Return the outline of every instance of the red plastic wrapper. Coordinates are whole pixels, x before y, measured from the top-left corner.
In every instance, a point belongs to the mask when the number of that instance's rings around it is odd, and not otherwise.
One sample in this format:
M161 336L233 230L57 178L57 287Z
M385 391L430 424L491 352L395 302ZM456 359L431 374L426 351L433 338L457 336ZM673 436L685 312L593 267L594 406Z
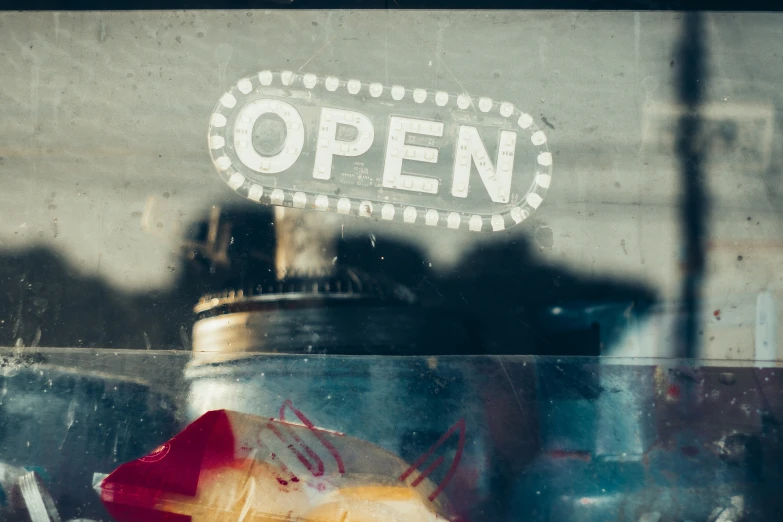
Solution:
M422 522L450 520L441 490L444 485L436 486L427 478L427 470L417 473L401 459L376 445L348 436L314 427L304 415L287 402L281 411L282 419L286 408L296 416L295 423L222 410L208 412L168 442L143 458L122 465L97 485L103 503L117 522L270 522L274 521L331 522Z

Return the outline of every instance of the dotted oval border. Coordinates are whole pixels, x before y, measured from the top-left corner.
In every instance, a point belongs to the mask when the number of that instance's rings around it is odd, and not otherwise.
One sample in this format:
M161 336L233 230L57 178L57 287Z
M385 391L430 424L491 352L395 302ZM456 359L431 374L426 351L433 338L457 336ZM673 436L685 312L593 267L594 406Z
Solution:
M412 224L417 223L459 230L464 225L471 231L500 231L520 223L532 214L541 204L551 183L553 163L546 135L535 123L532 116L519 110L509 102L497 102L485 97L472 97L466 94L455 95L440 91L429 91L421 88L407 89L399 85L388 87L376 82L364 82L354 79L342 80L334 76L319 77L311 73L263 70L256 75L239 80L232 88L221 96L210 118L208 141L210 156L222 179L238 194L255 202L280 206L288 202L295 208L306 208L324 211L335 209L338 214L350 214ZM300 86L307 90L319 88L332 93L344 88L350 95L357 95L364 91L377 100L386 97L399 102L409 95L416 104L433 103L441 108L452 103L460 110L466 110L471 106L478 112L486 113L497 112L500 116L512 121L520 130L529 132L530 143L537 148L536 173L526 194L516 206L500 214L484 215L364 200L269 187L255 183L236 170L224 149L228 136L226 110L230 111L258 87L273 86L276 82L287 88Z

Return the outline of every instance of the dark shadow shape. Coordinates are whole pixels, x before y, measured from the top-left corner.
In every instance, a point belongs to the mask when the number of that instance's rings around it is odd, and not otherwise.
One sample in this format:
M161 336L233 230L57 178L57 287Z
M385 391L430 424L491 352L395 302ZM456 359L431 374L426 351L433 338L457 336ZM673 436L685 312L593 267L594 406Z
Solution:
M131 296L112 288L99 278L85 275L67 263L52 250L41 248L0 254L0 346L105 347L111 348L130 347L145 348L143 322L149 311L136 307Z
M570 355L603 355L627 328L645 316L656 299L654 292L643 284L606 277L589 277L561 268L544 264L539 260L527 241L519 239L511 243L480 247L469 253L455 270L443 280L439 290L445 301L460 309L477 323L476 332L481 353L502 354Z
M698 331L701 314L701 300L705 266L705 258L709 204L704 181L704 167L706 146L702 123L699 111L708 80L706 56L706 36L701 13L687 13L684 17L680 42L678 48L677 97L684 110L677 127L676 152L680 162L682 192L680 204L680 220L682 231L684 259L681 295L683 309L680 319L680 329L677 333L677 356L687 358L699 357L699 340Z
M170 288L164 291L137 295L133 301L136 308L149 311L145 320L156 324L156 337L152 339L154 347L191 350L190 337L194 319L194 307L202 296L228 290L245 290L274 280L275 229L272 209L242 202L226 207L213 207L203 218L192 223L186 231L184 241L178 246L181 256L176 279Z
M193 307L202 295L231 288L244 288L273 276L274 230L271 210L248 205L238 205L221 210L217 233L210 239L210 215L190 228L183 243L173 246L181 251L181 265L176 268L177 278L170 288L134 294L112 288L99 278L85 275L52 250L39 248L22 251L0 253L0 346L92 347L99 348L162 349L190 349L190 333L193 321Z
M463 343L447 346L438 343L438 314L432 313L432 334L422 338L423 353L454 354L517 354L598 355L602 346L614 342L628 323L615 319L628 316L642 317L655 298L651 290L638 283L587 277L541 263L524 239L511 244L482 247L472 252L449 274L434 273L418 248L382 237L361 237L339 241L337 267L356 269L382 285L402 285L412 291L423 311L441 310L451 323L457 318L465 331ZM113 289L98 279L82 275L51 252L41 249L0 256L0 294L4 321L0 326L0 343L48 346L190 349L189 338L194 317L193 308L201 296L230 289L244 289L274 281L274 229L271 210L254 206L239 205L221 210L217 221L210 214L192 225L181 248L182 255L175 282L169 289L133 295Z

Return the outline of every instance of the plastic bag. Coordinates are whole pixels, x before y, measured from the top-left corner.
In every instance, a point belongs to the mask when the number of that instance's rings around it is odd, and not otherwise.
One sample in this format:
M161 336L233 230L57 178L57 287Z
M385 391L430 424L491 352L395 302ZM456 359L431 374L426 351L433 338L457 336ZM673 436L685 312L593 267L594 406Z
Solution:
M287 403L297 418L295 423L221 410L207 412L178 435L145 457L122 465L100 482L96 489L109 512L118 522L183 522L187 521L234 522L259 522L287 520L314 522L399 522L448 520L446 503L437 487L427 478L428 471L414 474L406 463L391 453L365 441L314 427L304 415Z

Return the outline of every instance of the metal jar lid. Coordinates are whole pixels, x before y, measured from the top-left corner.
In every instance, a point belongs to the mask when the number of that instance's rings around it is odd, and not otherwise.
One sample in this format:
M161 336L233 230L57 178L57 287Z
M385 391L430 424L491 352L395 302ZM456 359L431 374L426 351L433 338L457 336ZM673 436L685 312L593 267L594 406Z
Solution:
M247 289L236 289L204 296L195 308L197 316L193 332L194 363L213 362L245 356L252 353L374 355L452 354L467 337L457 315L447 310L431 308L418 304L413 293L404 286L380 282L353 271L346 271L331 277L297 277L266 285L260 285Z

